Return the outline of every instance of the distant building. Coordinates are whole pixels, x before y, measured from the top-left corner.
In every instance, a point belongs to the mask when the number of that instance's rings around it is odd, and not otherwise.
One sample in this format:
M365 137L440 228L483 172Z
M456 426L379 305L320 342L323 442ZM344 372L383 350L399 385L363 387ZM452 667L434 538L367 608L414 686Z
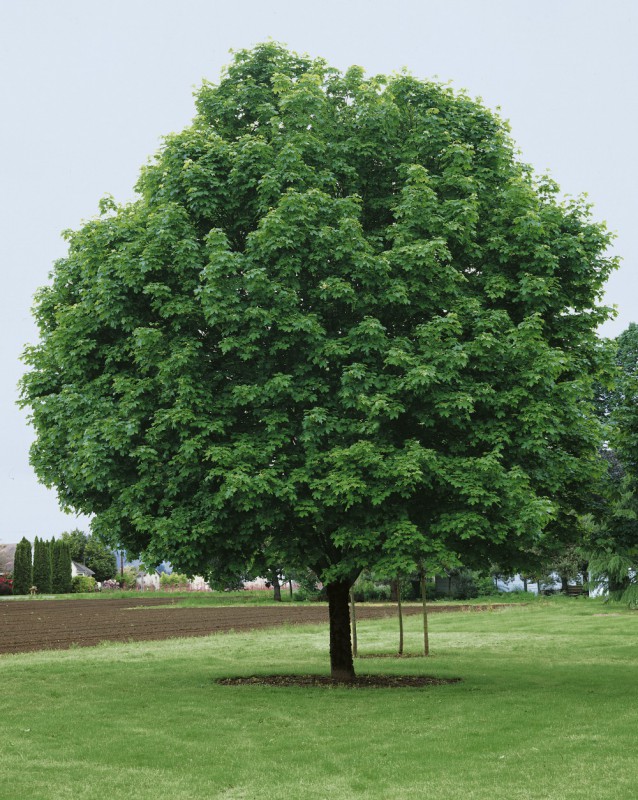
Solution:
M72 577L81 576L93 577L95 575L94 571L93 571L84 565L74 561L71 561L71 567Z

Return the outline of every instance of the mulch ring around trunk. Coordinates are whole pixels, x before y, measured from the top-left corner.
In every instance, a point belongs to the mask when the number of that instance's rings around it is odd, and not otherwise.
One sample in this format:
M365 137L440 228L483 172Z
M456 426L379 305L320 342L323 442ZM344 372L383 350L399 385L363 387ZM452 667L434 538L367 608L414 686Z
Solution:
M366 688L420 688L461 682L461 678L439 678L430 676L414 675L369 675L355 676L352 680L344 681L335 680L328 676L320 675L266 675L261 676L221 678L214 681L218 684L230 686L248 686L300 687L304 688L313 687Z

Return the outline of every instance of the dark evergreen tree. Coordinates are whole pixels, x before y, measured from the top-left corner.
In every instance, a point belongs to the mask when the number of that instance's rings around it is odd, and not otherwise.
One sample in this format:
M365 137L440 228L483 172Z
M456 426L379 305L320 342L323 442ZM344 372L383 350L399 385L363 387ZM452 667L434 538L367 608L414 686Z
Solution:
M57 594L61 593L59 574L60 552L59 541L53 541L52 546L52 593Z
M55 544L55 538L53 537L46 543L49 568L49 591L53 592L53 564Z
M72 567L71 562L72 562L70 546L67 542L62 542L61 569L63 592L66 593L70 593L72 586Z
M51 542L51 554L52 568L51 591L55 594L63 594L69 591L68 589L71 573L71 557L68 551L68 547L62 539L58 539Z
M35 585L39 594L51 593L51 567L49 555L49 550L47 542L36 537L34 544L33 565L33 585Z
M32 545L24 536L16 548L14 561L13 578L13 593L16 595L27 595L32 584Z

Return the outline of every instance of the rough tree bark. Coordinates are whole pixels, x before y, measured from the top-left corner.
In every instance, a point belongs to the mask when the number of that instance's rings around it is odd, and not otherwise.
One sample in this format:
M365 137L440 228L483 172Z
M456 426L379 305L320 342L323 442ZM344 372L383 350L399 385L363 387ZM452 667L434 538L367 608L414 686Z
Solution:
M281 587L279 579L277 572L273 572L273 577L272 582L274 594L273 599L280 602L282 601L281 591Z
M350 624L349 597L351 582L346 580L327 583L326 588L329 608L331 676L333 680L344 681L352 680L355 676L352 652Z

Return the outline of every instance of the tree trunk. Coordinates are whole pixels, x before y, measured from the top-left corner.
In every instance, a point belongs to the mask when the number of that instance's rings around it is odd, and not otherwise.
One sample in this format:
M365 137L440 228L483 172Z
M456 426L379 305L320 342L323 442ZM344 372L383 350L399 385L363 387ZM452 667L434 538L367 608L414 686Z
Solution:
M424 651L424 656L429 656L429 638L428 623L426 597L426 578L425 571L421 569L420 579L423 614Z
M351 621L352 623L352 649L353 657L357 659L358 653L357 634L355 602L354 591L353 586L350 590Z
M289 579L289 585L290 597L291 603L293 600L293 586L292 579Z
M273 577L272 581L274 594L274 601L282 602L281 591L281 586L279 581L279 577L276 571L273 571Z
M526 592L528 592L528 582L527 578L523 578L523 584L525 593Z
M401 596L401 583L400 579L397 579L397 603L399 622L399 645L398 654L403 655L404 634L403 625L402 609Z
M398 580L394 579L390 581L390 598L391 602L397 602L398 592Z
M568 580L567 576L563 575L560 576L561 584L561 593L562 593L566 594L568 589Z
M339 681L351 681L355 675L353 662L350 629L349 594L351 583L345 580L331 582L326 585L329 609L331 679Z

